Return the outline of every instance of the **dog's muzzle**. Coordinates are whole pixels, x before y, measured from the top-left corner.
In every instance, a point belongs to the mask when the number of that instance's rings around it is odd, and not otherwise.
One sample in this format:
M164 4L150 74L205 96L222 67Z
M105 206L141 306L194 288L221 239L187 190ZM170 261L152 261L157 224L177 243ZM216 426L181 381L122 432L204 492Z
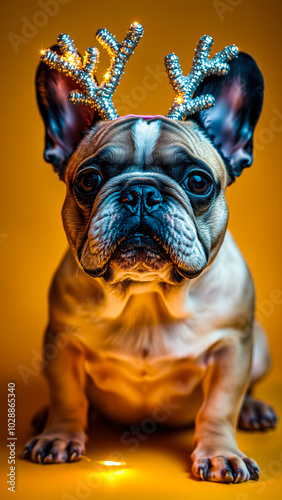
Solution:
M138 266L138 272L142 273L146 269L150 269L156 271L161 268L164 262L170 260L163 247L154 237L156 230L152 212L157 212L162 210L163 197L159 189L151 185L133 185L125 187L121 194L120 199L121 204L126 210L127 216L135 220L134 231L128 235L118 246L113 255L112 262L113 260L122 268L125 270ZM146 217L150 216L150 226L146 221Z
M192 278L198 275L207 264L207 255L199 237L192 208L181 187L176 182L164 175L150 172L150 173L125 174L109 180L101 190L94 205L91 222L87 237L81 253L81 265L88 274L95 276L115 275L119 281L128 276L150 275L166 281L171 274L187 278Z

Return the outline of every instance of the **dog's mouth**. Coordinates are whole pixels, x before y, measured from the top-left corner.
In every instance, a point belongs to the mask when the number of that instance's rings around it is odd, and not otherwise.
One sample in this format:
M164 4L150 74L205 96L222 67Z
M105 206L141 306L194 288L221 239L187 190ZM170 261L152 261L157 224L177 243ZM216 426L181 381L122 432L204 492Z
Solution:
M151 269L157 270L163 265L164 261L171 260L164 248L156 239L148 235L136 232L136 233L130 235L125 239L120 242L108 262L115 262L119 267L127 269L134 267L134 268L138 267L139 271L142 272L142 270Z
M163 275L168 273L173 282L178 282L185 278L194 278L199 275L202 269L198 270L183 269L180 262L176 262L170 249L166 248L165 244L154 236L144 233L138 232L134 232L122 238L112 246L106 260L100 267L91 268L83 263L83 258L79 259L84 270L87 274L93 277L102 277L108 281L112 278L112 273L113 269L118 270L118 274L134 276L134 280L141 276L144 281L148 275L150 281L154 277Z
M136 232L123 238L113 246L107 260L102 267L94 269L89 269L83 265L83 258L79 259L85 272L94 277L102 276L107 273L109 266L114 266L123 271L133 270L133 271L141 274L146 272L155 271L162 269L164 265L170 263L170 265L173 263L168 250L166 251L163 245L156 238L144 233Z

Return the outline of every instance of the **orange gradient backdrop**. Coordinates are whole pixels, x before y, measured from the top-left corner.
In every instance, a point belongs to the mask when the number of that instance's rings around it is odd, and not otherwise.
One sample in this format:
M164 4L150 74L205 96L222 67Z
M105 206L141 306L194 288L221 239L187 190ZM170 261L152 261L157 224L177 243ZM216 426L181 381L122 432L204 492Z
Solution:
M282 345L281 324L282 300L274 290L282 290L281 277L281 181L282 177L281 158L282 121L281 78L281 11L279 1L226 0L222 2L205 1L197 2L180 0L176 3L160 0L93 2L85 0L65 0L57 4L57 14L40 18L41 6L35 0L24 3L18 0L6 3L2 26L4 41L1 60L3 78L1 97L2 118L1 209L0 243L2 284L1 291L1 320L7 353L1 364L1 370L13 370L18 363L29 362L32 348L39 348L47 315L47 290L53 272L66 248L66 240L60 218L60 212L66 189L42 158L44 140L42 123L36 105L34 89L34 77L40 50L54 43L58 34L62 32L70 33L81 52L95 43L95 32L100 27L107 27L119 40L123 38L130 23L136 19L144 25L145 34L128 64L114 99L121 111L139 114L166 114L172 101L173 95L164 71L163 56L172 51L178 54L184 72L188 72L196 45L200 36L206 34L212 35L215 43L214 50L218 51L228 44L236 43L241 50L249 52L257 61L265 78L265 100L262 115L256 130L254 163L229 189L227 195L230 211L229 226L249 265L256 283L258 304L263 324L268 332L275 362L273 371L279 376ZM107 68L108 59L102 48L100 72ZM29 39L23 36L27 31L23 18L31 22L35 29L29 28ZM8 33L21 36L26 43L19 39L11 43ZM32 23L40 20L47 24L39 29Z
M281 382L282 345L281 222L282 178L281 155L282 125L281 74L281 3L277 0L169 1L165 0L119 1L62 0L53 2L30 0L26 2L14 0L5 3L5 10L1 16L3 40L1 47L2 82L1 101L1 205L0 243L1 263L1 331L3 350L0 368L2 380L21 380L18 370L19 365L30 367L33 357L40 351L43 331L47 318L47 291L53 273L67 246L60 215L66 189L42 158L44 140L43 127L37 108L34 89L34 77L41 49L55 43L57 35L63 32L70 34L81 53L90 45L97 45L94 34L98 28L105 27L121 41L132 21L143 23L145 34L127 66L114 100L120 113L149 114L166 114L172 101L173 94L164 71L164 56L174 51L179 57L184 74L188 72L199 37L206 33L214 38L214 51L219 51L226 45L234 43L255 58L265 78L265 99L262 115L256 129L254 164L230 187L227 195L230 211L229 226L250 267L256 285L259 316L268 333L274 364L269 381ZM39 388L44 387L40 377L30 377L29 388L23 387L27 395L32 392L35 381ZM98 78L107 67L108 57L103 48ZM43 6L49 4L49 10L44 13ZM32 411L36 405L31 403Z

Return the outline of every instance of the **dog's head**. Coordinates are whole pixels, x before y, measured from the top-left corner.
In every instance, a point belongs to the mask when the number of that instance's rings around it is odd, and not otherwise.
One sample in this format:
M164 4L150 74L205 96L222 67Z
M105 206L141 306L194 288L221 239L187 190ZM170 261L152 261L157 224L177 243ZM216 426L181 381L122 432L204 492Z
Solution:
M40 63L36 79L38 103L46 128L45 160L51 163L66 184L67 192L63 210L64 227L72 250L82 268L89 276L100 277L110 283L146 282L153 281L175 284L186 278L195 278L211 263L220 248L226 230L228 214L225 198L225 189L244 169L252 164L253 132L261 111L263 98L263 78L254 60L248 54L240 53L238 58L230 63L230 73L226 76L211 76L202 83L197 93L202 94L211 93L216 97L215 107L201 111L185 122L180 122L161 116L147 118L128 116L108 122L100 121L94 111L83 105L75 106L68 101L68 94L74 85L69 77Z

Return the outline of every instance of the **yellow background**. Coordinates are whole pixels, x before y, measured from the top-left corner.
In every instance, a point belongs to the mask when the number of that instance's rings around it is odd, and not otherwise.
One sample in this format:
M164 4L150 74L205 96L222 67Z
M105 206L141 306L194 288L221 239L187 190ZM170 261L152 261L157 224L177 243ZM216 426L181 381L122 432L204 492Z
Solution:
M43 126L37 110L34 91L34 77L40 50L54 43L59 32L69 33L82 53L86 47L95 44L95 31L105 26L121 40L131 22L136 20L144 25L145 35L128 64L114 99L121 111L122 101L127 100L128 112L139 114L167 114L173 95L163 70L163 56L173 51L178 54L184 72L188 72L199 37L205 33L214 37L215 51L221 50L225 45L235 43L255 58L263 73L266 87L264 108L256 130L254 163L229 190L227 195L230 211L229 226L251 269L257 288L258 315L268 333L274 364L272 372L257 392L271 403L280 406L282 336L281 331L281 184L282 177L281 168L282 109L281 94L281 6L278 0L170 1L157 0L102 2L82 0L57 1L57 14L41 16L40 1L5 1L5 12L2 11L1 87L1 214L0 237L1 269L1 336L2 340L1 381L1 442L3 467L1 477L2 499L11 498L5 484L8 469L6 441L6 382L15 381L17 385L17 448L18 454L30 433L29 424L30 416L47 398L47 388L37 369L43 331L47 317L47 290L52 275L66 247L66 241L60 217L65 188L42 158L43 146ZM97 488L86 463L45 468L17 460L17 494L18 499L47 498L67 500L67 492L73 498L161 498L228 497L240 500L255 498L280 498L282 462L281 430L264 434L239 433L239 443L245 451L258 461L262 469L262 482L235 486L203 484L193 480L189 474L192 433L187 431L152 435L133 454L120 445L120 430L100 422L91 439L87 453L91 458L106 459L110 450L119 449L132 467L116 474L101 474ZM16 51L8 37L10 32L22 37L26 20L42 25L29 32L25 42L19 44ZM103 53L98 77L107 66L107 55ZM33 369L25 384L19 370ZM151 77L149 89L145 77L158 68L158 77ZM80 481L88 483L88 490L79 490Z

